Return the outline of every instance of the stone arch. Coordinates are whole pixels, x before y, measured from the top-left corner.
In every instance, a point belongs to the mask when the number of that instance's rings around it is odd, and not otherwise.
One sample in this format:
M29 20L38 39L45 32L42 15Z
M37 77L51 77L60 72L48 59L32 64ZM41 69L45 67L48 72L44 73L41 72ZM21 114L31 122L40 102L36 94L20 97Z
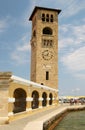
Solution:
M49 105L52 105L52 100L53 96L51 92L49 95L50 100L49 101Z
M31 105L33 110L34 109L35 109L39 107L39 94L36 90L32 92L32 96L33 100Z
M15 99L14 105L13 112L16 113L24 111L26 111L26 98L27 96L25 90L21 88L17 88L17 90L16 88L13 95Z
M43 34L52 35L52 33L53 33L51 28L49 27L45 27L43 30Z
M47 104L47 96L46 92L43 92L42 96L43 100L42 102L42 106L46 106Z

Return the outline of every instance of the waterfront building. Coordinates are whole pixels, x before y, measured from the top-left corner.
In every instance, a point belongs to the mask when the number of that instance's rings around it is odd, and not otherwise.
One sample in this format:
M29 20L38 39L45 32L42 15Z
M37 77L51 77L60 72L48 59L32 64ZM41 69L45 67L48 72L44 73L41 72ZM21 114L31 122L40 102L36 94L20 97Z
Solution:
M31 44L31 81L29 81L13 75L12 74L11 72L1 72L0 75L0 116L12 118L18 113L22 114L26 114L36 109L38 110L44 107L49 107L53 105L57 105L58 103L58 14L62 11L58 9L45 8L43 7L35 7L29 19L30 20L32 21L32 33L30 42Z

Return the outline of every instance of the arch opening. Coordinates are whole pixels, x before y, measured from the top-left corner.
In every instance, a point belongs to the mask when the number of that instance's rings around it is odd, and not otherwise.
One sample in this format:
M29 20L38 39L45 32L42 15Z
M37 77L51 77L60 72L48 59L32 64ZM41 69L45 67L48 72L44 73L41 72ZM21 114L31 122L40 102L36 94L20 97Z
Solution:
M49 101L49 105L52 105L52 100L53 96L51 92L49 95L50 100Z
M39 93L37 91L33 91L32 94L32 96L33 100L31 105L32 109L35 109L39 107Z
M25 90L24 90L20 88L19 88L15 90L14 93L15 102L14 103L13 113L16 113L26 111L26 94Z
M43 34L52 35L52 29L48 27L45 27L43 30Z
M44 92L43 91L42 98L43 98L42 105L43 107L47 105L47 94Z

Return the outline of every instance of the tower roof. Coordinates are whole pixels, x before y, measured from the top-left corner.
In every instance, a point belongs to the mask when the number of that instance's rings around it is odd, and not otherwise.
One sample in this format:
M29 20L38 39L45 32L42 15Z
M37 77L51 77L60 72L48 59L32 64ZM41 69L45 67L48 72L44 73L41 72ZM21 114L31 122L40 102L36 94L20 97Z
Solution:
M43 10L49 10L58 12L58 14L62 11L59 9L55 9L51 8L41 7L35 6L35 7L29 19L30 20L32 20L32 18L35 13L38 9Z

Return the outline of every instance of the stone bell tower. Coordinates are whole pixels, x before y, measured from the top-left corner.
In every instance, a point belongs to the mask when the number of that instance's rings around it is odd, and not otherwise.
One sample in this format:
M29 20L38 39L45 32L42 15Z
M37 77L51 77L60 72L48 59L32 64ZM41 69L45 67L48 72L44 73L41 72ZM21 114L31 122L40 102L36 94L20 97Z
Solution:
M43 85L49 86L49 87L57 89L58 85L58 14L62 11L58 9L47 8L41 7L35 7L29 19L30 20L32 21L32 28L31 45L31 81L33 81Z

